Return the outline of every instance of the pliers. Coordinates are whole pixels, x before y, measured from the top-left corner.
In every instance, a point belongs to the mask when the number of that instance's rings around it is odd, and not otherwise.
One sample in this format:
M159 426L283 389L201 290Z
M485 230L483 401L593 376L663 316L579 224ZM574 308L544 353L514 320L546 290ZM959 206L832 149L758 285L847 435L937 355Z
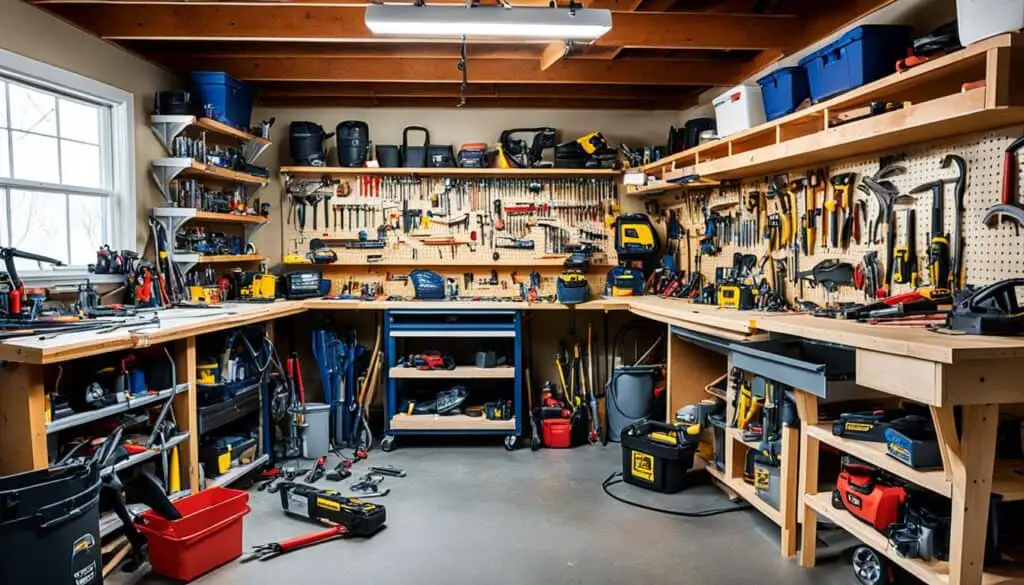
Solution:
M252 551L241 558L239 562L244 563L256 560L265 561L299 549L318 544L340 537L346 536L348 531L345 526L338 524L319 532L313 533L278 542L264 544L253 547Z

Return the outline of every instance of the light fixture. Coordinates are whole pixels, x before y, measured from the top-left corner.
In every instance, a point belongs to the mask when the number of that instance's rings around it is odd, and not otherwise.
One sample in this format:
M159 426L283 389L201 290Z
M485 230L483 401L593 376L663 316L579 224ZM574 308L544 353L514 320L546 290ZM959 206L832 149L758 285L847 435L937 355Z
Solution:
M375 35L474 38L520 38L546 40L592 41L607 33L612 27L611 11L602 9L505 7L495 6L431 6L370 4L365 10L365 25Z

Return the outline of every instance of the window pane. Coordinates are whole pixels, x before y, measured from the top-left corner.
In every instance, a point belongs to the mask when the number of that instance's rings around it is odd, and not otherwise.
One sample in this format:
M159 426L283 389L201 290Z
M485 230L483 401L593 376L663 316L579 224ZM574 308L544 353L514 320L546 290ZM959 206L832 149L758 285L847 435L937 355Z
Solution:
M12 246L21 250L52 257L68 263L67 196L59 194L10 189L11 205ZM38 270L37 262L18 259L15 264L19 270Z
M105 198L74 195L69 195L70 215L70 230L71 264L81 266L96 262L96 251L105 241L104 227L107 201Z
M61 140L61 176L62 184L98 188L102 187L102 180L100 166L100 150L98 146L93 146L65 140Z
M0 187L0 245L9 246L8 235L9 234L6 210L7 208L7 190Z
M99 111L97 107L83 104L64 99L59 99L60 137L95 144L99 144Z
M58 156L57 139L49 137L22 133L23 132L12 131L14 159L14 177L20 179L54 183L60 183Z
M7 127L7 118L6 95L6 84L0 81L0 128Z
M11 119L11 128L55 136L57 132L56 109L56 98L52 95L15 84L9 84Z
M10 177L10 163L9 140L9 135L7 130L0 130L0 177Z

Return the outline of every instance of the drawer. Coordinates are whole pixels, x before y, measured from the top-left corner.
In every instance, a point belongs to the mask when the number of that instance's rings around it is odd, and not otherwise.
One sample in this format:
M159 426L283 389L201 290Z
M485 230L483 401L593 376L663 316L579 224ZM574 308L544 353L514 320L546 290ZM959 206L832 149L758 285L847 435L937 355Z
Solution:
M850 381L855 378L855 350L847 347L810 341L802 339L785 337L768 341L730 345L730 356L732 366L759 376L826 398L830 382Z
M519 323L519 312L510 310L390 310L386 316L388 330L391 337L456 336L471 334L481 337L515 337Z

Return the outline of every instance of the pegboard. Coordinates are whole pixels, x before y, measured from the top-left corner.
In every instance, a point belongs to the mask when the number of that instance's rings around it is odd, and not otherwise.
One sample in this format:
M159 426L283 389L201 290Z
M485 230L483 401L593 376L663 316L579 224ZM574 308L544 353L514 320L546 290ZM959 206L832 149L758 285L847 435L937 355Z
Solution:
M325 182L295 176L287 182L283 196L287 216L283 239L285 254L306 255L314 238L325 242L337 255L337 266L372 267L385 271L388 267L439 266L487 268L561 267L572 246L587 242L597 250L591 263L602 266L615 265L616 260L607 219L620 208L615 176L566 178L526 177L404 176L344 176ZM296 214L303 201L318 203L305 205L306 220L302 228ZM383 244L376 247L360 244L359 240Z
M917 187L939 179L954 179L957 174L955 166L941 169L941 162L946 154L959 154L967 163L967 181L962 228L964 247L963 271L966 284L984 285L1008 278L1024 276L1024 238L1011 220L987 226L981 221L989 207L999 202L1004 148L1021 134L1020 128L1014 127L913 146L898 151L837 161L828 168L828 176L850 172L857 174L857 184L863 176L871 176L878 170L881 156L907 166L907 173L890 178L903 195ZM752 218L743 204L745 193L755 190L765 193L770 176L742 182L738 189L694 191L660 199L661 204L676 212L687 234L682 241L681 265L686 268L686 239L690 242L690 266L699 252L699 242L704 233L703 204L711 207L736 201L740 205L723 210L722 214L740 212L740 221ZM912 207L915 211L915 245L919 286L928 286L927 252L931 234L932 195L930 190L916 195L913 203L895 204L897 242L903 241L903 212ZM862 233L861 244L852 243L846 250L823 249L821 245L821 222L818 218L818 243L814 256L798 255L799 271L807 271L823 259L836 258L858 266L867 252L877 249L883 273L879 282L883 282L893 263L887 256L886 225L879 227L880 243L872 246L869 233ZM710 281L714 281L716 267L732 267L734 252L757 255L759 263L769 251L767 241L758 236L755 246L722 245L719 254L701 257L701 273ZM786 295L791 301L798 298L818 302L864 302L865 294L850 287L840 287L835 294L828 294L822 287L812 288L805 283L802 290L787 276ZM945 185L943 218L946 233L951 235L954 225L955 185ZM853 188L851 200L865 199L869 219L874 219L878 210L877 199ZM795 168L786 173L792 181L807 175L808 168ZM806 189L798 193L799 216L804 214ZM891 291L896 294L914 289L909 285L894 284ZM774 258L793 258L791 250L775 252ZM777 201L768 200L768 211L776 210ZM829 184L826 197L832 197L833 187ZM1018 198L1024 190L1017 185Z

